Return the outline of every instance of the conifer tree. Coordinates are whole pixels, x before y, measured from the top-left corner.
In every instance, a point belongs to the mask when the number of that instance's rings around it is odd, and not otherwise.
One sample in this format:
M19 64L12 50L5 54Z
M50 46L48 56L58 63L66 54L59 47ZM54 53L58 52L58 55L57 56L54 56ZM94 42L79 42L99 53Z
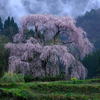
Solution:
M12 18L8 17L4 22L4 28L2 34L6 36L8 36L11 41L13 40L13 36L18 33L18 27L16 23L14 21L13 16Z
M10 24L11 22L11 26L14 26L14 22L15 23L13 18L12 16L11 20Z

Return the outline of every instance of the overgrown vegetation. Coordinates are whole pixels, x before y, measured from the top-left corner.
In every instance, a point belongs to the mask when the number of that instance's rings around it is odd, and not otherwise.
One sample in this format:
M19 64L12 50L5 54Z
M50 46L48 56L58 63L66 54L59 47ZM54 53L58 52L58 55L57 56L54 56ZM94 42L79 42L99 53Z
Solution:
M24 79L22 75L21 74L9 73L5 73L3 77L1 78L0 83L19 83L24 82Z

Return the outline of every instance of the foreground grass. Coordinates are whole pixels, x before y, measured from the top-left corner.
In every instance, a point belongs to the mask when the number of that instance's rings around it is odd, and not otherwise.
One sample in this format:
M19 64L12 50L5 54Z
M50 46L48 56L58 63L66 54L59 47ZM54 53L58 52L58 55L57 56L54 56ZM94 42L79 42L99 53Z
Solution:
M14 84L16 83L8 84L0 84L0 100L6 100L4 99L11 100L19 100L17 99L22 100L100 100L100 79L96 79L92 80L83 80L85 81L81 80L76 83L78 84L72 84L72 82L70 81L67 82L65 81L46 82L36 82L26 83Z

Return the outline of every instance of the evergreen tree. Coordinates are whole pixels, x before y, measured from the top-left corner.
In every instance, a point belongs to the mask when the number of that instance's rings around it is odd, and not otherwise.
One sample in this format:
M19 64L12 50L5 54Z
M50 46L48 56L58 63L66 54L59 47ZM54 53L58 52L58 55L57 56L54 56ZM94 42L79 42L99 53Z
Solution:
M4 23L4 28L7 28L7 20L5 20Z
M100 76L100 50L94 52L93 53L86 56L84 58L82 61L82 64L86 67L88 71L88 75L87 78L91 78L98 77L99 74Z
M7 22L7 26L10 26L11 24L10 17L8 17Z
M13 36L18 33L18 27L16 23L14 21L13 16L12 18L8 17L5 21L4 24L4 28L2 34L6 36L8 36L11 41L13 40Z
M11 23L10 22L10 17L8 17L6 21L5 19L4 25L4 29L5 28L9 27Z
M11 26L14 26L15 23L13 17L12 16L11 20L10 24L11 22Z

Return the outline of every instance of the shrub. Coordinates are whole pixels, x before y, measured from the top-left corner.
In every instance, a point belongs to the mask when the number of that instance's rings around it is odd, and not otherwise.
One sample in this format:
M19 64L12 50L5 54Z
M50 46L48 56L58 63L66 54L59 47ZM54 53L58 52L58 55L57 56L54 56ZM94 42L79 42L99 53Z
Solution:
M24 78L25 82L32 82L34 77L34 76L25 75Z
M78 79L76 78L71 78L71 80L73 84L77 84Z
M25 75L24 78L25 82L40 81L49 81L47 82L51 81L55 81L59 80L59 77L55 76L56 77L52 76L47 76L43 77L39 76L35 77L33 76Z
M25 75L24 78L25 82L39 81L49 81L47 82L53 81L66 80L66 75L65 71L62 70L59 75L55 76L46 76L42 77L44 76L40 76L34 77L35 76Z
M19 83L24 82L24 79L22 75L21 74L9 73L5 73L3 77L1 78L0 82L3 83Z

